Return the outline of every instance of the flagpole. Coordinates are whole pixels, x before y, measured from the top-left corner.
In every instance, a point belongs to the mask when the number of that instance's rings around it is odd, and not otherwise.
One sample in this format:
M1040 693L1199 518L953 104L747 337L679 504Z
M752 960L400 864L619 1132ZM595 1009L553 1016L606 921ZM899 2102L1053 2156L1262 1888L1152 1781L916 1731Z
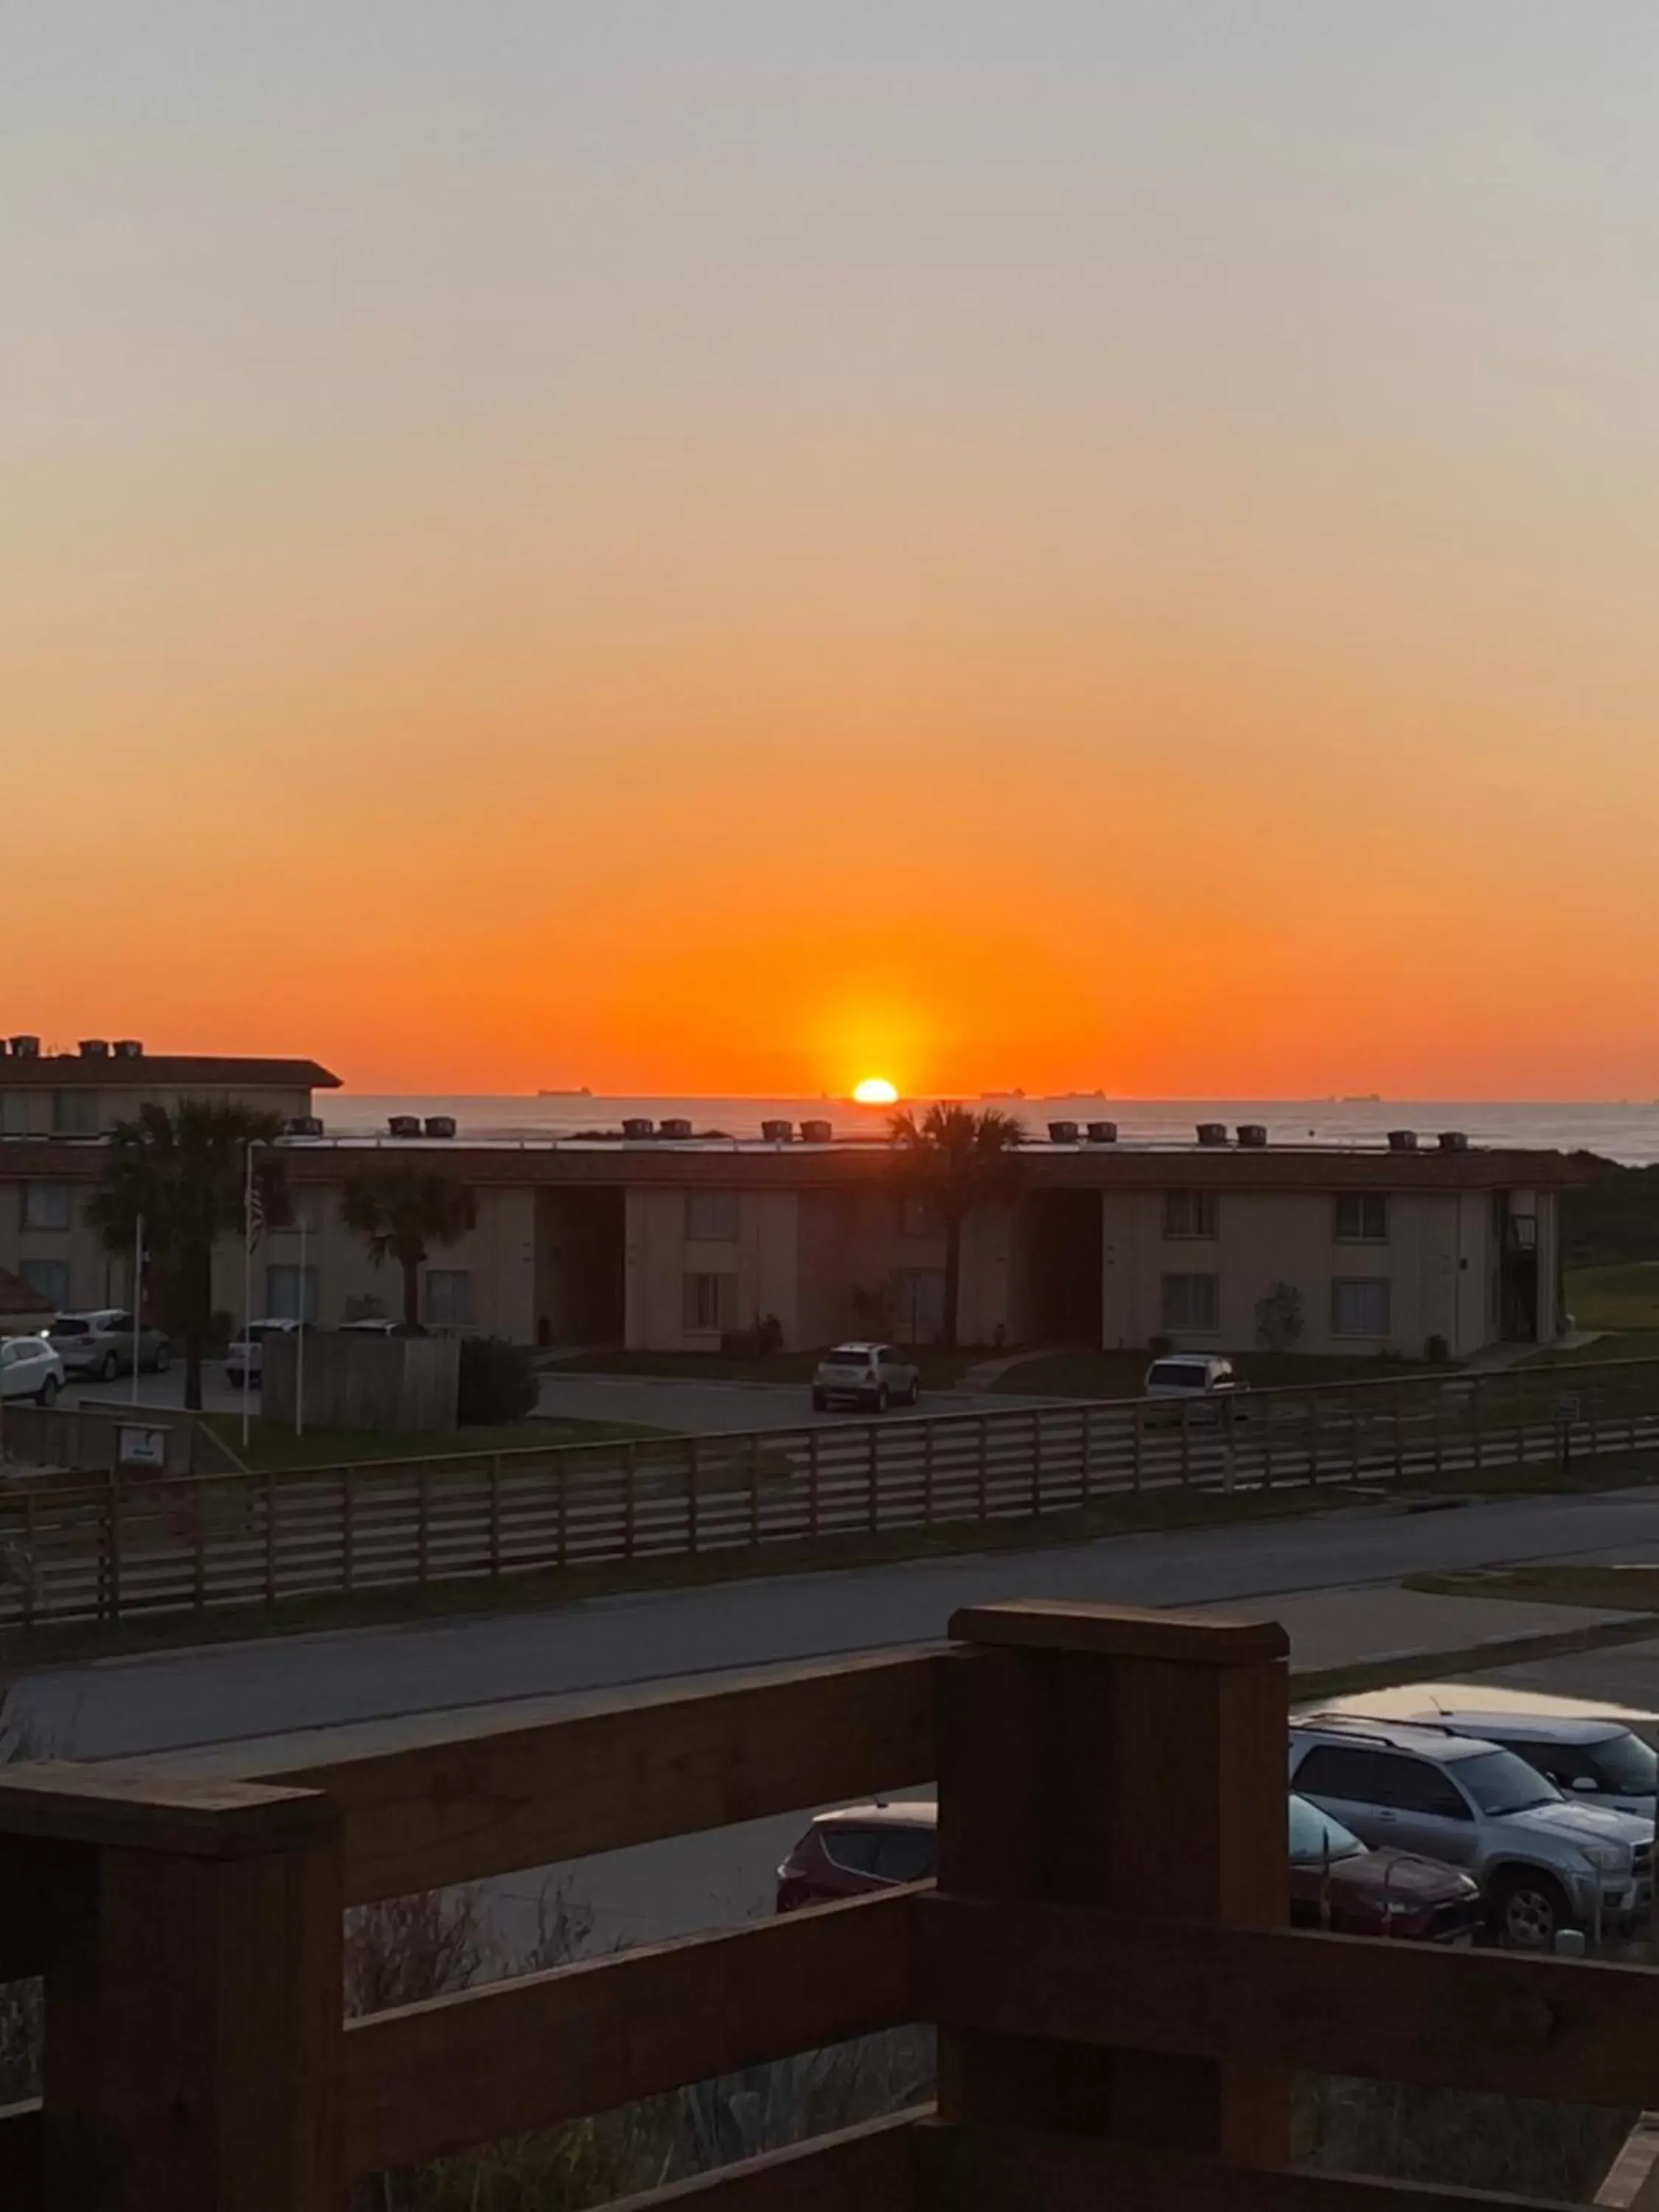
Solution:
M131 1401L136 1407L140 1401L140 1358L143 1327L141 1308L142 1296L143 1218L141 1212L136 1218L131 1292L133 1316L132 1359Z
M307 1243L308 1223L305 1213L299 1216L300 1246L299 1285L299 1325L296 1335L296 1382L295 1431L296 1437L303 1435L306 1334L308 1319L307 1308Z
M243 1297L244 1311L244 1352L241 1395L241 1443L246 1449L251 1440L251 1373L253 1354L252 1299L253 1237L252 1197L253 1194L253 1142L250 1139L246 1150L245 1187L245 1235Z

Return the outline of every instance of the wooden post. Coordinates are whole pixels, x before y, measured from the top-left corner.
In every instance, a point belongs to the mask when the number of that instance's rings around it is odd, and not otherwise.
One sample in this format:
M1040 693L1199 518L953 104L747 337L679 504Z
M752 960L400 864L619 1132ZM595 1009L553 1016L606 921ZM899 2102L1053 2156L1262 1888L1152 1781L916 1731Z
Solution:
M1357 1389L1349 1392L1350 1421L1350 1480L1357 1485L1360 1474L1362 1425L1359 1394Z
M816 1539L819 1533L820 1498L819 1494L820 1475L819 1450L821 1431L816 1425L808 1431L808 1533L810 1538Z
M121 1610L122 1540L120 1515L120 1492L118 1474L112 1468L108 1486L109 1556L109 1595L110 1620L118 1621Z
M1092 1407L1086 1401L1082 1408L1080 1487L1080 1504L1086 1513L1091 1498Z
M1273 1485L1274 1413L1275 1400L1270 1395L1261 1400L1262 1428L1262 1449L1261 1482L1264 1493L1271 1491Z
M192 1482L189 1509L191 1524L193 1600L196 1609L204 1610L206 1600L206 1547L204 1519L210 1478L201 1477Z
M1287 1709L1287 1638L1275 1624L1033 1602L970 1609L954 1617L950 1632L965 1648L942 1671L939 1708L939 1882L942 1905L981 1900L1015 1914L1022 1905L1095 1906L1135 1916L1266 1927L1286 1923L1284 1752ZM934 1992L939 2030L939 2112L945 2127L1034 2128L1206 2153L1253 2166L1289 2161L1289 2082L1268 2068L1087 2046L974 2027L983 1968L970 1942L929 1941L927 1900L919 1917L923 1975Z
M929 1421L925 1425L923 1434L923 1521L925 1528L933 1524L934 1507L935 1455L934 1422Z
M867 1426L867 1474L868 1492L867 1524L870 1533L877 1533L879 1524L878 1476L879 1448L878 1424L872 1420Z
M760 1518L761 1484L761 1435L757 1431L750 1437L749 1454L750 1541L750 1548L758 1547L761 1539Z
M351 1595L355 1584L355 1489L352 1465L347 1464L341 1468L342 1553L342 1585L344 1595Z
M1403 1477L1403 1419L1404 1389L1397 1386L1393 1397L1393 1446L1395 1478L1397 1481Z
M1031 1415L1032 1439L1032 1458L1030 1508L1032 1517L1040 1517L1042 1510L1042 1480L1044 1429L1042 1415L1039 1409L1034 1409Z
M556 1461L556 1564L562 1569L567 1565L568 1551L568 1462L562 1455Z
M623 1558L631 1561L635 1555L636 1534L637 1444L630 1438L624 1449Z
M268 1607L276 1603L277 1590L276 1512L277 1487L275 1469L268 1469L264 1476L264 1496L265 1521L264 1539L264 1597Z
M988 1520L988 1479L989 1415L981 1414L978 1425L977 1486L977 1518L982 1523Z
M428 1463L423 1459L418 1465L417 1483L416 1578L418 1584L423 1586L428 1580L429 1552L429 1478Z
M1482 1472L1484 1464L1482 1393L1484 1378L1478 1375L1474 1377L1470 1397L1470 1407L1473 1431L1474 1462L1476 1474Z
M492 1455L489 1480L489 1565L491 1577L498 1578L501 1571L502 1463L501 1454L498 1451Z
M1135 1400L1133 1409L1133 1437L1132 1488L1137 1495L1142 1488L1145 1425L1145 1401Z
M1180 1482L1184 1488L1190 1484L1192 1452L1192 1423L1188 1417L1190 1408L1183 1401L1176 1400L1176 1409L1180 1425Z
M699 1455L697 1437L694 1433L687 1437L687 1540L689 1553L695 1556L699 1549L698 1503L699 1475Z
M32 1626L34 1620L38 1577L36 1510L32 1486L25 1485L23 1488L23 1540L25 1553L23 1588L21 1600L21 1624L26 1631Z
M1526 1411L1527 1402L1527 1378L1518 1367L1515 1372L1515 1401L1516 1458L1517 1468L1526 1465L1527 1425Z
M1307 1480L1311 1487L1316 1483L1318 1472L1320 1433L1319 1401L1315 1395L1309 1393L1305 1399L1307 1418L1306 1437L1307 1462Z
M258 1785L129 1778L100 1784L97 1768L18 1765L0 1779L0 1887L35 1899L45 1989L46 2061L37 2190L22 2201L106 2212L336 2212L345 2201L343 2146L343 1882L338 1820L320 1793Z

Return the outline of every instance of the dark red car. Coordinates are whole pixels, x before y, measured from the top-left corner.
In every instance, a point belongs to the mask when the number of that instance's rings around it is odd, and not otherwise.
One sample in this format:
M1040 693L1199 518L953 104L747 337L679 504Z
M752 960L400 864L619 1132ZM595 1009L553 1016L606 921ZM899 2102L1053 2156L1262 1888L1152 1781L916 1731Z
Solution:
M1291 1916L1292 1925L1329 1928L1335 1932L1439 1942L1472 1942L1484 1922L1479 1885L1458 1870L1432 1860L1392 1850L1370 1850L1346 1829L1300 1797L1289 1798ZM898 1801L849 1807L818 1815L778 1870L777 1911L784 1911L932 1878L935 1873L937 1808L931 1801Z

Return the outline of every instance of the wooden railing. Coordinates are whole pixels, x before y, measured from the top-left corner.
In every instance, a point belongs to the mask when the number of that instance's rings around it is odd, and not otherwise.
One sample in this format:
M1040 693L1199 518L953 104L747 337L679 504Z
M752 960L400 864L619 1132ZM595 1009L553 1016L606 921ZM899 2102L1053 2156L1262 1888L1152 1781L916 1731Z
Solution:
M1186 1408L1164 1401L1091 1401L749 1432L363 1463L299 1472L107 1481L77 1488L11 1483L0 1496L0 1627L337 1595L587 1566L1083 1511L1109 1498L1179 1488L1268 1490L1310 1484L1489 1478L1572 1461L1659 1449L1659 1362L1607 1362L1475 1375L1432 1373L1307 1390L1270 1389Z
M729 2212L991 2212L1103 2204L1267 2212L1420 2212L1493 2201L1289 2170L1289 2075L1294 2069L1636 2109L1659 2103L1659 1976L1653 1970L1295 1933L1285 1925L1285 1638L1268 1623L1015 1604L959 1613L947 1649L801 1672L757 1686L653 1698L531 1727L491 1726L256 1783L171 1780L152 1766L25 1766L0 1778L0 1977L45 1973L45 2102L0 2121L4 2203L103 2212L339 2212L354 2179L622 2106L658 2092L892 2026L939 2025L939 2106L726 2168L647 2200ZM939 1780L939 1881L438 1998L347 2024L342 2018L342 1909L348 1904L913 1784L933 1771Z

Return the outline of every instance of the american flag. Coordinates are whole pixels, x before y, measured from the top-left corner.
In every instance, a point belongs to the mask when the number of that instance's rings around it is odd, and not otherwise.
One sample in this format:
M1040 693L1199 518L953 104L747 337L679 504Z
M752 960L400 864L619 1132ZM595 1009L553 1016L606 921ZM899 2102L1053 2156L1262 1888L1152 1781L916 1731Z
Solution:
M263 1190L254 1174L251 1149L247 1166L246 1200L246 1203L247 1247L250 1253L257 1249L262 1239L265 1226L265 1207Z

